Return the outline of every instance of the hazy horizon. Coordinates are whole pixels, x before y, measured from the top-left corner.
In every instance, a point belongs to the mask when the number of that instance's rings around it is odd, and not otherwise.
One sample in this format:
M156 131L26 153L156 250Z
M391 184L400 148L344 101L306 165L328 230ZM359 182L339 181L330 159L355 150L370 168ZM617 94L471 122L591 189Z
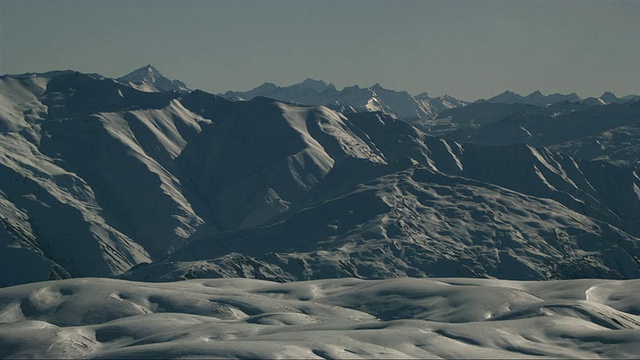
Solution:
M190 87L212 92L246 91L266 82L287 86L311 78L333 83L337 88L354 85L365 87L378 83L387 88L417 94L425 91L433 96L448 94L466 100L488 98L508 90L524 95L539 90L545 94L574 92L582 97L599 96L607 90L621 96L640 93L639 47L633 45L639 36L640 1L409 1L227 1L111 1L107 2L0 0L0 75L66 69L118 77L149 63L169 78L182 80Z

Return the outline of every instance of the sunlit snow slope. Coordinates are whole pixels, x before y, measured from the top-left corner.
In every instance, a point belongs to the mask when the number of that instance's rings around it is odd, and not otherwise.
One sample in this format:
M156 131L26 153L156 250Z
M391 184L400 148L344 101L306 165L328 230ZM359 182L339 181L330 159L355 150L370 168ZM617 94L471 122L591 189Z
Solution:
M0 289L0 358L182 358L186 357L229 358L507 358L549 357L554 358L636 358L640 356L640 285L638 281L577 280L530 282L478 279L422 279L400 278L384 280L334 279L280 284L271 282L245 279L192 280L175 283L140 283L109 279L88 278L44 282Z

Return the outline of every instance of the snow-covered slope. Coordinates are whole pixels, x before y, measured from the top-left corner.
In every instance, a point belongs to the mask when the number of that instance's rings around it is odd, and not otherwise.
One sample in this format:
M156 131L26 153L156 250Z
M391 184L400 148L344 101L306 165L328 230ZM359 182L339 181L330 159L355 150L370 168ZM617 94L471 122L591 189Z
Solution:
M420 279L402 278L383 280L334 279L282 284L248 279L193 280L176 283L152 284L108 279L89 278L45 282L0 289L0 358L299 358L515 358L636 358L640 356L640 304L637 294L640 289L639 281L578 280L543 282L524 282L481 279Z
M179 181L167 169L189 139L200 131L200 124L209 121L191 113L171 98L171 94L142 93L104 78L100 79L72 72L2 77L3 93L3 108L19 110L3 112L4 130L0 135L0 184L2 204L2 270L0 283L4 285L59 277L117 274L142 261L150 261L181 245L202 221L193 211L179 189ZM29 264L29 271L23 271L24 263Z
M184 83L178 80L172 80L165 77L154 67L150 64L135 70L128 74L117 79L118 82L144 92L152 92L175 91L181 93L187 93L191 91Z
M367 88L361 88L357 86L346 87L338 91L335 86L318 80L307 79L301 83L285 87L280 87L270 83L266 83L254 89L244 92L226 92L224 96L231 99L242 99L249 100L257 96L261 96L295 103L311 105L324 105L338 111L345 112L382 111L410 122L423 118L428 118L436 115L443 110L463 106L467 103L447 95L433 98L426 93L422 93L414 97L405 91L397 91L386 89L377 84Z
M172 280L191 277L239 276L283 280L352 276L378 278L407 274L415 276L492 276L504 278L532 279L585 276L600 277L636 277L639 259L637 216L640 200L636 190L639 184L637 174L631 169L602 167L588 163L579 164L571 159L526 146L494 147L489 148L458 144L429 137L407 124L384 115L366 114L351 115L349 120L372 142L388 164L343 162L343 166L335 166L322 182L309 193L311 204L299 209L293 206L270 226L245 228L202 237L171 255L166 261L137 268L126 274L126 278ZM619 182L616 192L608 184Z
M190 172L187 178L206 203L216 221L216 227L222 230L261 225L305 199L308 193L331 171L335 164L347 158L360 159L376 163L384 163L383 159L362 139L355 134L352 126L345 116L323 107L296 107L264 98L256 98L248 102L232 102L203 93L196 92L182 100L186 106L197 109L196 103L210 97L214 103L213 122L197 139L188 145L178 162Z
M70 72L0 77L2 104L0 162L0 282L1 286L73 276L123 276L130 279L167 280L194 277L236 276L286 280L352 276L370 278L397 276L463 276L532 279L588 277L639 278L639 177L633 169L579 161L528 146L475 146L435 138L392 116L373 112L344 114L323 106L302 106L261 97L237 102L203 92L143 92L103 77ZM303 87L317 92L326 85L308 81ZM616 105L623 113L630 105Z
M640 252L638 239L616 228L573 211L553 200L531 197L481 182L448 176L419 167L411 167L363 184L345 195L295 212L282 221L266 227L229 231L196 240L171 255L167 261L139 267L124 275L128 278L140 280L171 280L193 277L237 276L268 279L276 281L353 276L367 278L383 278L406 275L415 276L458 276L533 279L588 277L638 277L638 259Z
M628 101L623 103L614 103L606 105L589 105L582 102L562 102L547 106L540 106L521 103L476 103L460 108L443 111L437 119L423 120L414 124L428 133L457 141L481 144L507 144L524 143L536 146L545 146L577 158L608 161L618 165L638 166L640 157L639 139L640 102Z

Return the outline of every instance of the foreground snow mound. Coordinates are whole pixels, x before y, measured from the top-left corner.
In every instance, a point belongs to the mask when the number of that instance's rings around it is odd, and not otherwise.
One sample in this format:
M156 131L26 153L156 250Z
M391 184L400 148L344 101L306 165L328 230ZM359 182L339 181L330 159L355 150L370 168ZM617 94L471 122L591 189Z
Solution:
M525 358L533 357L616 358L640 356L640 302L636 295L640 289L640 281L581 280L530 282L449 278L435 279L400 278L384 280L332 279L281 284L265 281L242 279L193 280L176 283L143 283L94 278L86 278L37 283L0 289L0 358L169 358L184 357L257 358Z

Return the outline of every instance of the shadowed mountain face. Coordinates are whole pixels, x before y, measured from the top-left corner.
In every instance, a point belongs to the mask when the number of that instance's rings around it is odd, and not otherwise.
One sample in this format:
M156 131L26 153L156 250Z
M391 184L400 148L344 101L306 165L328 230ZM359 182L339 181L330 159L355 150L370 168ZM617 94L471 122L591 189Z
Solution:
M0 285L79 276L112 276L159 281L193 277L249 277L281 281L335 277L454 276L535 279L588 277L631 278L640 277L640 218L640 180L635 169L599 162L585 161L527 145L486 145L465 144L429 136L412 125L380 112L342 113L326 107L295 105L263 97L237 102L200 91L182 94L175 92L143 92L103 77L70 72L0 77ZM633 116L634 105L622 104L615 107L624 120ZM316 82L305 82L310 91L325 91L332 87ZM567 121L579 122L579 111L573 111ZM452 116L452 122L465 125L469 121Z

